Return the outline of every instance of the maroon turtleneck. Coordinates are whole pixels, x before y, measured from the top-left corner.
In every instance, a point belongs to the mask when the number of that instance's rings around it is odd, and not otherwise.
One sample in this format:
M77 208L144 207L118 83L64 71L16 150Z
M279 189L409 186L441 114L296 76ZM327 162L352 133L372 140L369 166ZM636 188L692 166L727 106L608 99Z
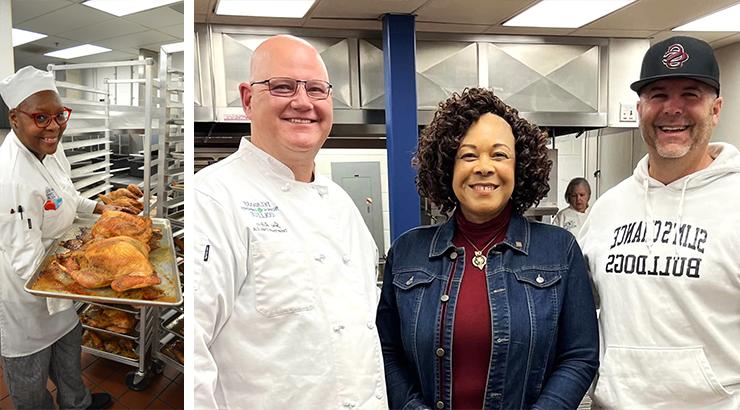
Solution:
M454 409L482 409L483 405L490 360L492 334L488 293L485 268L481 270L471 264L475 250L469 241L486 256L491 247L504 240L511 216L511 207L509 203L500 214L491 220L481 224L468 221L459 210L455 213L456 229L453 239L454 246L465 248L465 260L464 270L456 303L452 347L452 401ZM485 246L492 240L491 244Z

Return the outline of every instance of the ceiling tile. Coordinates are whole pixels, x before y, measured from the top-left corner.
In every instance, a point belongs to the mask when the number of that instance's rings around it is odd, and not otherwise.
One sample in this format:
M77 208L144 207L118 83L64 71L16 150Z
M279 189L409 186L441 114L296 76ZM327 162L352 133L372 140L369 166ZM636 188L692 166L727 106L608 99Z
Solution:
M184 35L184 24L180 23L175 25L164 27L157 28L157 31L159 31L170 35L182 40Z
M146 27L118 18L107 21L96 23L68 32L59 33L57 36L78 41L82 43L94 43L98 41L120 36L149 30Z
M583 28L596 29L623 29L628 28L638 30L668 30L685 23L736 3L738 0L716 0L708 1L686 0L640 0L629 5L587 25Z
M117 18L115 16L102 12L92 8L76 4L31 19L17 25L16 28L48 34L57 34L74 30L83 27L92 23L99 23Z
M12 0L11 4L12 14L12 19L14 26L15 26L28 20L74 4L66 0Z
M212 24L235 25L260 26L266 26L278 29L281 27L299 27L303 25L305 19L277 18L255 17L229 16L210 15L208 22Z
M582 28L574 31L569 35L588 37L603 37L626 38L649 38L656 34L656 30L619 29L598 29Z
M365 30L382 31L382 22L377 19L360 19L356 20L338 19L325 19L321 18L319 19L313 18L307 20L303 26L309 28L327 28L346 29L351 27L352 30Z
M455 33L471 33L476 34L485 33L489 26L487 25L461 24L445 23L416 22L416 28L418 32L427 32L434 33L432 32Z
M207 0L195 0L194 3L194 13L197 14L206 14L211 10L210 5L211 1Z
M722 39L711 42L710 44L716 49L737 43L740 43L740 34L734 34L732 35Z
M463 0L459 1L439 0L431 0L427 2L416 11L417 17L417 22L439 22L488 25L498 24L507 20L538 0L499 0L492 2L489 0Z
M136 33L105 40L98 42L97 45L113 49L130 48L137 48L143 45L159 42L163 42L168 43L180 41L180 40L172 36L156 31L145 31L147 32Z
M351 1L341 0L319 0L309 13L310 18L334 18L338 17L352 19L375 19L386 13L413 13L428 0L407 0L403 1L395 0L355 0Z
M656 43L674 36L686 36L695 37L703 40L709 43L726 38L733 35L733 33L723 32L684 32L666 31L668 30L656 33L651 39L651 44Z
M486 33L490 34L513 35L523 35L546 36L564 36L569 34L574 29L554 28L521 27L490 26L486 32Z
M141 12L126 16L123 17L125 20L156 29L163 26L170 26L176 24L182 24L184 19L184 15L175 11L168 7L162 7L155 9Z

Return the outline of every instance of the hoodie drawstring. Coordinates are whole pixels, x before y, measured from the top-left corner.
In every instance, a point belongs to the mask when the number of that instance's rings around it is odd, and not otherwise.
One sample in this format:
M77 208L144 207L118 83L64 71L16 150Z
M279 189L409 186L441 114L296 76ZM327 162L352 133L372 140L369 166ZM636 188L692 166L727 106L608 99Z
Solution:
M647 239L646 237L645 242L648 252L648 257L652 256L651 255L652 247L654 243L654 223L652 219L652 208L650 204L649 197L649 185L648 178L643 178L643 186L645 206L645 215L644 222L646 226L646 231Z
M691 176L687 176L684 181L679 202L677 213L677 217L675 222L676 236L676 240L674 246L674 256L679 256L680 232L680 228L682 223L682 219L684 208L685 197L687 188L689 183L692 178Z

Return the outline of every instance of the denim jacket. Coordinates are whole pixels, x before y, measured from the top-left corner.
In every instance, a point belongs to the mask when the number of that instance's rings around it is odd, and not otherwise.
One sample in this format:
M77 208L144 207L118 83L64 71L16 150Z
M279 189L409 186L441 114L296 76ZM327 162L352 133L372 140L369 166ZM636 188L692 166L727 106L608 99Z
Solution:
M512 215L505 241L488 251L486 270L492 334L491 354L484 401L484 409L545 409L576 408L590 385L597 371L599 349L597 322L590 284L580 249L573 236L559 227L529 221L522 216ZM449 409L455 406L451 401L452 383L452 339L456 302L465 262L470 263L462 248L457 248L452 242L456 225L453 218L440 225L415 228L400 236L390 250L386 263L377 321L383 352L389 401L391 409Z

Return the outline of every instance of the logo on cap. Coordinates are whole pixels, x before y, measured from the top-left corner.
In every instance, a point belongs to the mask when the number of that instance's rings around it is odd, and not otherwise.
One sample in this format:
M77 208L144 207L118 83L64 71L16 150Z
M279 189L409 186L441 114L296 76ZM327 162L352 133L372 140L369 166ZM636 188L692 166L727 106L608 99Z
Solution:
M662 63L669 69L675 69L683 67L683 63L689 59L689 55L685 52L683 46L680 44L674 44L669 46L667 50L663 56Z

